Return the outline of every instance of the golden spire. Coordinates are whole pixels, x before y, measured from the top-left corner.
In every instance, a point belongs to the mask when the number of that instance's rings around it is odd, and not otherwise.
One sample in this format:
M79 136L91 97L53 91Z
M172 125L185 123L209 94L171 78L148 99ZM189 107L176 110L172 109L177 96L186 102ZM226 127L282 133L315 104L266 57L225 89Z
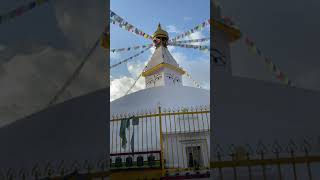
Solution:
M153 38L162 38L160 37L164 38L169 39L169 37L168 33L161 28L161 24L159 22L157 30L153 33Z

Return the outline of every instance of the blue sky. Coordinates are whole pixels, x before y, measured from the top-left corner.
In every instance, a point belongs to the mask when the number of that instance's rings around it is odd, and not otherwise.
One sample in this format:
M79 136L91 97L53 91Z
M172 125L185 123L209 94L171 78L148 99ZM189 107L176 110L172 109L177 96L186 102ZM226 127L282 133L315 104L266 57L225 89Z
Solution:
M200 0L196 1L192 0L164 0L160 1L156 0L111 0L110 5L111 10L139 29L150 35L156 30L158 23L161 23L162 28L168 31L170 38L174 37L183 32L187 31L206 20L210 18L210 0ZM180 65L188 71L194 79L200 83L203 88L209 89L210 85L209 84L210 79L209 76L209 53L207 53L192 49L186 49L177 47L173 48L168 48ZM127 64L121 65L111 70L111 100L122 96L124 93L130 86L141 71L145 62L151 57L153 49L137 57ZM111 48L122 48L151 43L151 41L120 28L117 26L112 24L110 25L111 37ZM128 52L110 53L111 60L110 64L113 64L133 55L140 51ZM192 39L210 37L209 26L200 32L192 34L190 37L184 39ZM144 80L141 79L133 91L135 91L143 88ZM186 78L183 79L185 85L193 86L192 81ZM203 44L210 45L207 43L201 43Z

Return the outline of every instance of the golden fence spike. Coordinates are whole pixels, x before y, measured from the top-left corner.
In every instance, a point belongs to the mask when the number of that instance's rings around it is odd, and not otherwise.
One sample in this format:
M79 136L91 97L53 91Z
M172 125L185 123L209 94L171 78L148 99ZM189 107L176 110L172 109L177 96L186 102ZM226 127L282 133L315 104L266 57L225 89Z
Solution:
M91 172L92 168L93 168L89 160L85 160L83 165L83 169L84 167L86 169L88 173Z
M275 153L280 153L284 150L283 149L280 144L279 144L277 140L276 139L272 145L272 152Z
M96 166L97 164L97 169L99 169L103 171L105 170L106 165L106 161L104 160L101 160L97 161L97 162ZM108 161L109 161L109 160L108 159Z
M310 152L312 148L311 144L305 139L303 139L303 142L301 146L301 150L305 152Z
M208 105L204 105L203 108L203 110L208 110L208 108L209 110Z
M196 112L200 111L200 107L199 106L195 106L195 110Z
M54 171L50 161L48 161L45 166L45 170L44 168L45 173L43 174L48 174L49 178L54 172Z
M120 114L118 113L115 115L116 119L120 119Z
M39 165L37 162L33 167L31 173L32 176L36 177L40 176L40 170Z
M72 171L76 171L80 169L80 165L78 161L76 160L75 159L72 163L71 168Z
M167 108L163 107L162 110L163 113L166 113L167 112Z
M297 146L291 138L286 148L286 150L289 154L290 153L294 152L298 149Z
M259 140L257 145L256 152L258 154L262 154L266 153L268 149L267 148L262 142L263 141Z
M192 105L190 108L191 113L192 112L194 111L194 107Z
M246 144L246 150L249 155L253 155L254 153L253 148L248 144Z
M214 151L217 155L218 154L222 155L223 153L223 149L221 145L220 144L216 144L215 147Z
M22 167L19 171L18 176L23 179L24 177L24 179L27 178L27 171L23 168ZM1 173L0 176L1 178Z
M58 165L58 170L61 170L59 169L64 168L65 162L63 159L61 162L60 160L60 163Z
M232 157L236 152L236 149L234 144L229 145L229 146L228 150L229 148L229 153Z
M15 177L15 173L13 169L11 168L9 168L6 172L6 176L8 180L14 179Z

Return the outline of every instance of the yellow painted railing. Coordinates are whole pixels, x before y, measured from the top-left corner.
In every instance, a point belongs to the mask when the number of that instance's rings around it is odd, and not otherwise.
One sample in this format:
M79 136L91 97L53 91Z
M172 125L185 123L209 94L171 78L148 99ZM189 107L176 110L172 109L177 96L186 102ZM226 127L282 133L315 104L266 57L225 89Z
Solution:
M203 106L204 107L171 109L159 107L155 111L132 114L124 114L116 115L111 118L110 129L110 135L111 169L150 168L161 168L164 173L166 169L200 169L205 168L209 169L210 164L209 159L210 114L209 107ZM122 128L126 125L125 130Z

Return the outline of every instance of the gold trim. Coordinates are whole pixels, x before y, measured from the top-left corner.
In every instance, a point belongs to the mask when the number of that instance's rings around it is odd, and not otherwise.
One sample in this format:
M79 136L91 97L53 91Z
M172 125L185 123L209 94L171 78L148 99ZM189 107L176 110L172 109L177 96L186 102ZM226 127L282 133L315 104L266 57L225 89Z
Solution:
M161 115L163 116L167 116L172 115L170 116L179 115L184 115L195 114L199 114L210 113L210 111L205 110L203 111L198 111L182 112L162 112ZM156 114L151 114L138 116L134 116L137 118L141 118L156 117L160 115L159 113L154 113ZM114 118L110 120L111 122L114 121L119 121L123 119L124 118Z
M214 22L212 22L214 26L218 27L217 28L226 32L230 35L231 39L231 42L233 42L241 38L242 35L240 30L234 28L230 26L224 24L218 21L212 20Z
M266 165L287 164L307 163L307 162L311 163L312 162L320 162L320 156L311 156L307 157L299 157L289 158L269 159L256 159L248 160L228 161L220 161L210 162L210 167L211 169L220 168L241 167L253 166Z
M170 64L165 63L161 63L142 73L142 76L145 77L151 75L154 71L158 70L163 67L166 67L179 72L181 75L185 74L185 71L180 68L177 67Z

